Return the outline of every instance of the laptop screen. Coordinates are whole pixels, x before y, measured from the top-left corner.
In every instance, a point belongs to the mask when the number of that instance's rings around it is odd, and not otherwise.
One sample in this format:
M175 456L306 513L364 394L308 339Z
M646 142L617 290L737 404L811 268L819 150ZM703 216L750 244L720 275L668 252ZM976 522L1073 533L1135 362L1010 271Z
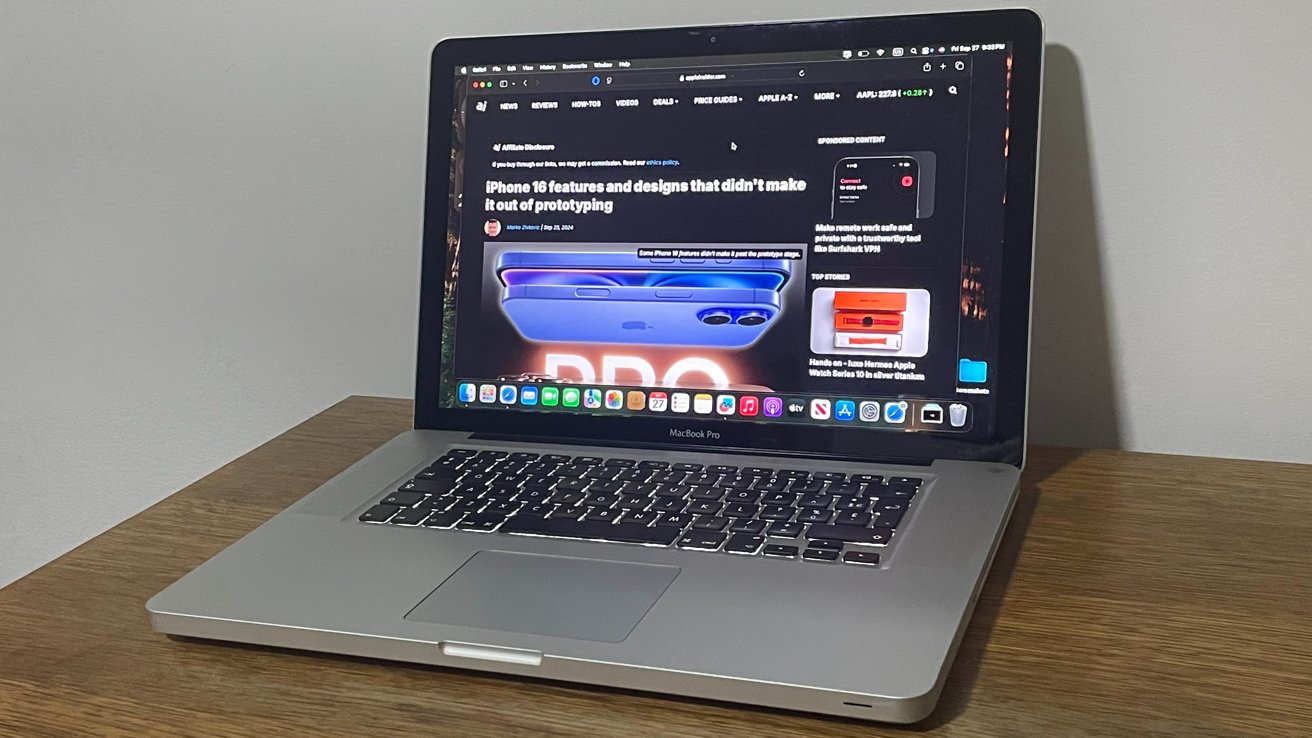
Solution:
M995 416L1012 53L1008 39L908 39L894 45L735 55L626 58L456 60L439 406L485 413L543 413L670 418L987 437Z

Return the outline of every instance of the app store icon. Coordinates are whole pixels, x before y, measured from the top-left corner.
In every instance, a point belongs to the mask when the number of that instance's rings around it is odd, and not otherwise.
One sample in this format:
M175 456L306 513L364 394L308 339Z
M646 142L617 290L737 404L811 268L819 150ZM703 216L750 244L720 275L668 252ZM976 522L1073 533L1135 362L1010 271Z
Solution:
M856 405L852 400L840 399L835 402L833 408L834 419L844 422L849 422L855 419L856 413Z

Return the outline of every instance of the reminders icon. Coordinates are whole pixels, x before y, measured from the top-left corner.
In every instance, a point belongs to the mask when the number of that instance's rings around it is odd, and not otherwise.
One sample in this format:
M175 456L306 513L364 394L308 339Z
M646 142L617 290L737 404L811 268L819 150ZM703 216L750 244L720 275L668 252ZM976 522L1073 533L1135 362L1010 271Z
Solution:
M687 413L690 408L690 394L682 392L676 392L671 395L670 403L672 411L676 413Z

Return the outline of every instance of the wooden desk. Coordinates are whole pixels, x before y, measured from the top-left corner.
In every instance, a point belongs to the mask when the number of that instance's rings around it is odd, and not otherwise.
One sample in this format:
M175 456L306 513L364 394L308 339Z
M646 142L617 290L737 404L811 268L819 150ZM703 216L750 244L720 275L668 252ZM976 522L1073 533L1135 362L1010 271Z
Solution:
M1312 736L1312 466L1047 448L1034 448L1017 509L936 712L912 731L948 736L1085 735ZM285 736L459 735L838 736L908 735L906 729L797 714L356 659L170 639L150 631L143 605L150 596L409 425L410 402L354 396L312 418L0 592L0 735Z

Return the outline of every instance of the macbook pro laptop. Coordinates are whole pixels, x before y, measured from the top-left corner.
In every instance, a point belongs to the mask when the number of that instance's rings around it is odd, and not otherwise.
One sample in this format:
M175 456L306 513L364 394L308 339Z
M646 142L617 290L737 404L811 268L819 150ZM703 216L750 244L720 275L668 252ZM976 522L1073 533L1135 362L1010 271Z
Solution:
M916 722L933 709L1013 505L1024 455L1031 268L1042 44L1041 22L1026 10L831 21L445 40L433 52L414 426L154 597L147 605L155 628L164 633L480 670L885 721Z

